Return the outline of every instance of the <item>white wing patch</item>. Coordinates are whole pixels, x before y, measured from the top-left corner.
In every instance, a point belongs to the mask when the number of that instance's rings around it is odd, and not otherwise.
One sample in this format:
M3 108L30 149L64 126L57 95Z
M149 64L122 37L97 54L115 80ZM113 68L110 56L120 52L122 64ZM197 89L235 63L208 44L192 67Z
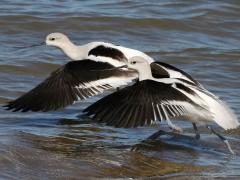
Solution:
M186 115L195 116L204 117L204 119L207 118L207 119L212 118L212 116L211 112L204 108L200 108L199 106L199 108L188 102L182 101L173 101L175 100L171 101L164 102L165 105L175 106L177 107L176 109L180 111L179 113L178 111L177 116L182 115ZM177 112L176 110L175 112ZM175 115L174 117L176 117Z
M78 101L84 99L88 98L88 96L84 96L84 92L83 94L82 91L86 90L87 92L93 96L98 94L103 93L104 90L108 90L117 88L118 87L124 86L132 82L136 77L132 76L133 77L112 77L103 79L95 80L97 81L92 81L84 83L81 84L75 87L80 92L81 90L81 97L78 97Z
M125 65L124 63L118 60L114 59L110 57L101 56L89 55L88 58L94 61L99 62L104 62L109 63L114 66L117 67L124 65Z
M115 46L113 47L121 51L125 55L127 59L129 59L136 56L139 56L143 58L149 62L150 65L153 61L154 63L154 59L149 56L145 53L137 50L128 48L121 46Z
M135 56L139 56L142 57L148 61L150 65L153 61L154 63L154 59L149 56L145 53L138 50L125 47L121 46L118 46L111 43L101 42L93 42L86 45L87 49L90 50L97 46L103 45L104 46L116 49L122 52L127 59L129 59ZM113 66L115 63L119 63L119 61L117 60L118 62L113 62L113 60L116 61L116 59L114 59L102 56L98 56L98 57L90 55L91 56L87 56L90 58L94 57L95 58L99 58L99 61L106 62L111 62L111 64L114 63ZM116 64L117 67L120 64ZM110 60L112 61L109 61Z

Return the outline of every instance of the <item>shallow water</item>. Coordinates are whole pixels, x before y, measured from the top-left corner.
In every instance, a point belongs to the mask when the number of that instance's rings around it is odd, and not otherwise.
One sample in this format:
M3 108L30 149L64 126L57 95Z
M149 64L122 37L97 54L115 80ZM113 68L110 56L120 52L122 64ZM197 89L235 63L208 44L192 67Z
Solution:
M105 2L101 1L86 1L42 0L35 3L29 0L15 0L11 1L2 0L0 8L0 104L2 105L26 92L43 80L52 71L67 62L67 58L57 49L50 47L38 47L27 49L16 48L42 42L48 33L57 31L67 33L76 44L82 44L92 41L106 41L142 50L158 60L172 64L188 72L210 90L222 98L235 110L236 114L240 117L240 80L240 18L240 4L238 0L221 1L215 0L190 1L192 0L156 1L152 0L147 2L138 0L131 1L121 0L117 1L111 0ZM96 123L87 118L77 118L82 109L100 97L95 97L56 112L42 113L14 113L6 111L0 108L0 179L46 179L121 178L149 178L156 179L160 177L168 179L180 179L223 178L239 179L240 175L240 129L222 133L229 138L231 144L237 155L231 156L224 145L218 139L204 128L200 128L203 138L199 141L185 137L172 137L165 136L153 142L142 143L136 152L129 151L133 145L139 143L157 130L157 126L133 129L117 129ZM191 124L186 122L176 122L179 126L183 127L187 135L193 135Z

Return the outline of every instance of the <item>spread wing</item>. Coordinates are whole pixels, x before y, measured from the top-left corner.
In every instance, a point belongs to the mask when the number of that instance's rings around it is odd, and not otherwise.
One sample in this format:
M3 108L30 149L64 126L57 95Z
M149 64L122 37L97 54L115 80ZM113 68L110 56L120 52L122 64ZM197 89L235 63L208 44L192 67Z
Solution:
M131 86L126 87L105 97L101 99L84 110L89 116L93 116L92 118L100 122L104 122L108 125L119 127L125 127L125 128L149 125L154 121L161 120L159 121L169 118L175 118L183 116L188 116L189 114L204 115L204 113L208 113L204 108L195 103L189 98L187 94L191 94L191 96L197 96L194 91L188 88L181 84L167 84L151 80L144 80L137 83Z
M90 60L82 60L80 61L72 61L61 67L55 71L45 80L37 86L27 93L15 100L8 103L5 107L9 110L26 112L27 111L45 111L56 110L67 106L72 104L76 101L85 99L103 92L105 90L120 86L125 85L135 78L136 76L135 72L127 70L119 69L115 69L112 65L107 63L97 62Z

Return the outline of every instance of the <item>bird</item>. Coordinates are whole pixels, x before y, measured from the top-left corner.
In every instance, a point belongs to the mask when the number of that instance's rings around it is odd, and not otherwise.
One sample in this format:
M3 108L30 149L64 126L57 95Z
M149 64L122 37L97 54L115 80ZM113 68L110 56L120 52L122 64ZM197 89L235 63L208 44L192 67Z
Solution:
M74 103L102 93L107 90L114 89L128 84L137 79L138 76L135 70L123 69L119 69L114 67L125 66L129 59L135 56L139 56L145 59L150 64L153 77L162 78L178 78L184 81L188 82L197 86L201 86L198 82L185 72L169 64L161 62L157 62L152 58L143 52L125 47L103 42L92 42L82 45L75 45L64 33L55 32L46 36L45 41L29 47L34 47L44 45L57 47L68 57L70 61L50 74L50 76L31 90L18 98L9 102L4 106L8 110L25 112L30 111L44 111L42 112L50 111L54 111L65 107Z
M186 120L198 125L204 125L220 138L225 143L232 154L235 154L228 141L209 125L213 122L215 123L225 130L238 128L239 124L237 118L233 111L221 100L202 86L197 86L184 80L177 78L155 78L152 76L151 67L145 58L136 56L137 57L130 58L127 65L118 68L126 67L138 71L138 81L133 84L133 85L122 88L122 89L104 97L82 111L96 121L120 128L131 128L150 125L159 121L165 120L170 128L178 132L182 132L182 128L175 125L171 120L178 120L176 119ZM160 131L150 136L155 138L162 133L161 129Z

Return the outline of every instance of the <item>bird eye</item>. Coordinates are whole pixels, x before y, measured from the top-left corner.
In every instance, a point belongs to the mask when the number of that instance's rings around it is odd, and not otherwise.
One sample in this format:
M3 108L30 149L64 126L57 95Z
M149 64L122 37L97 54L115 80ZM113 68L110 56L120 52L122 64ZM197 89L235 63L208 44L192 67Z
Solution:
M136 61L132 61L131 64L136 64Z
M50 38L51 41L54 41L56 39L54 38Z

